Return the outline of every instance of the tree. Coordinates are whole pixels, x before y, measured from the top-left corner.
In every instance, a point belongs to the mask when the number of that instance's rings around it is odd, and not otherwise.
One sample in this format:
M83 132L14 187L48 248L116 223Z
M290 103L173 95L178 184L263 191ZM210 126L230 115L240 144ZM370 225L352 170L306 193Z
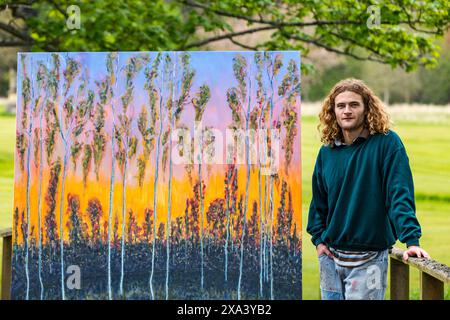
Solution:
M30 195L31 173L31 150L34 149L34 161L35 167L42 166L42 125L44 104L42 100L48 94L47 85L47 68L42 61L35 61L31 58L24 55L20 55L22 78L21 96L22 106L22 111L20 121L21 125L17 131L17 142L16 146L19 154L19 161L21 172L26 168L26 216L28 229L25 243L25 261L26 285L26 294L25 298L29 299L29 280L29 244L28 237L33 233L30 233L30 228L34 228L30 222L30 210L31 202ZM41 272L41 200L40 202L42 186L41 182L39 182L38 199L38 234L39 242L38 275L40 283L41 299L43 292L43 286ZM43 180L42 179L42 168L39 171L39 181ZM39 127L35 127L35 119L38 119Z
M38 126L34 128L33 136L34 152L34 164L39 173L38 182L38 229L41 230L41 201L42 185L43 163L43 115L45 106L45 102L48 98L48 86L47 82L48 76L48 72L47 67L42 61L38 61L37 79L41 79L42 85L45 89L44 102L39 104L35 106L33 113L33 117L38 120ZM40 231L38 231L39 253L41 249L41 236Z
M120 241L118 231L119 225L117 211L115 214L114 221L114 225L112 233L113 233L113 241L112 239L113 246L115 249L119 249L120 247ZM110 242L112 241L110 240L109 240ZM110 254L110 251L109 252ZM110 266L109 267L110 269Z
M268 67L267 53L266 56L258 52L254 56L254 61L257 70L255 78L257 86L256 97L256 105L250 115L250 128L254 130L264 130L263 125L266 121L268 108L266 83L264 75L267 74L268 70L264 70ZM265 152L265 143L266 141L265 136L258 133L258 142L259 150L257 167L258 169L258 182L259 204L260 228L261 229L260 236L260 296L263 296L263 272L265 264L265 239L266 237L264 232L265 216L265 210L263 216L262 191L262 179L261 175L262 159ZM267 193L265 193L265 198L267 198ZM263 181L266 185L266 180Z
M146 241L146 243L150 244L150 242L153 236L152 230L153 226L153 222L152 217L153 213L151 209L147 208L145 208L144 213L144 223L142 229L143 237Z
M65 290L64 277L65 273L64 264L64 236L63 232L64 228L63 219L64 206L65 186L69 156L73 157L79 145L78 139L83 131L88 116L92 111L93 100L94 96L93 92L89 90L86 98L86 85L81 85L78 89L75 97L71 90L72 86L76 78L78 78L81 72L81 66L80 62L66 55L65 60L65 68L63 72L64 79L63 86L63 92L57 92L57 101L59 102L58 111L58 123L60 136L62 140L64 148L64 154L62 172L63 176L61 181L62 187L60 197L60 255L61 277L61 291L62 299L65 300ZM85 83L88 81L83 74L81 81Z
M225 234L225 219L226 221L224 206L224 199L214 199L209 206L206 215L208 228L210 236L216 244L221 244Z
M61 162L59 157L55 162L50 169L50 177L45 198L45 201L47 205L47 211L44 224L45 224L46 236L47 243L49 246L50 256L55 253L57 245L58 239L57 227L55 211L56 205L56 200L58 189L59 177L61 170ZM50 274L52 271L52 263L50 263Z
M133 119L132 114L133 110L129 112L128 108L131 104L133 99L134 85L134 79L143 67L149 60L148 54L138 54L136 55L132 55L127 61L123 68L125 79L125 93L121 96L122 108L121 112L118 116L118 124L114 124L115 138L118 149L115 155L122 177L122 233L121 256L121 273L119 289L120 296L123 296L124 266L125 251L126 203L126 180L129 161L136 155L137 143L137 139L132 132Z
M203 291L204 285L204 260L203 235L204 207L204 203L202 187L203 183L202 176L203 150L203 130L204 129L200 128L199 133L200 137L199 138L200 143L199 148L199 154L197 155L198 169L198 176L200 189L199 192L201 196L200 199L200 230L201 252L201 288ZM206 85L202 85L199 90L195 98L192 99L192 104L194 108L195 114L195 119L196 123L201 123L204 111L205 111L206 105L210 98L210 88Z
M32 87L32 80L29 75L27 69L27 64L26 55L21 55L22 87L21 93L22 105L21 126L17 131L17 137L16 148L18 149L20 169L21 169L23 175L26 166L26 221L22 221L22 225L29 227L30 207L30 177L31 173L30 166L30 155L32 139L31 135L33 126L32 112L30 104L34 97ZM27 228L23 234L25 254L26 295L25 297L28 301L29 295L29 286L30 286L28 262L28 242L29 231Z
M86 100L80 100L87 96L86 94L89 78L88 71L86 67L83 72L80 72L80 84L77 91L77 99L79 102L78 108L86 108L86 111L82 111L82 115L87 117L89 120L93 115L93 107L94 93L90 91ZM74 172L76 172L77 164L78 159L83 147L83 143L80 139L80 137L83 132L84 131L85 135L84 141L88 140L89 130L84 130L85 125L89 124L87 119L83 119L81 120L77 120L77 126L73 132L72 137L72 141L70 151L70 155L72 160L73 168ZM83 160L83 175L84 185L86 185L88 170L90 167L90 158L92 153L91 148L85 148L85 156ZM85 167L86 152L88 155L88 159L89 165ZM85 147L88 143L84 143Z
M258 205L256 201L253 202L252 210L252 214L248 223L248 230L247 237L249 245L250 248L254 248L258 243L258 239L260 236L260 232L258 222Z
M142 137L142 142L143 150L141 154L138 158L138 173L137 177L139 186L142 187L145 174L145 170L152 151L153 151L156 135L156 122L159 116L156 108L158 96L158 91L155 85L155 81L158 76L159 67L161 60L161 53L158 53L153 61L152 65L145 68L145 73L146 81L144 87L148 94L148 107L143 105L139 115L138 122L138 129Z
M278 208L277 219L277 240L283 245L288 245L288 239L290 235L290 229L291 219L288 219L293 215L289 215L289 211L286 208L286 200L287 184L284 180L282 183L280 200L280 204Z
M172 64L171 81L172 85L170 89L171 100L167 105L167 114L168 126L165 140L162 159L164 168L165 159L169 158L168 200L166 242L166 274L165 293L166 301L168 298L168 293L170 269L170 246L171 224L172 184L173 167L172 156L172 140L168 137L175 129L179 122L182 111L189 100L190 92L195 71L190 68L190 55L186 53L179 55L178 53L174 53L174 57ZM181 70L181 76L176 72L179 67ZM203 290L203 276L201 279L201 287Z
M87 183L88 175L90 171L92 162L92 147L90 144L86 143L83 146L82 168L83 178L83 186L86 188Z
M92 246L95 246L99 244L101 237L100 221L102 214L103 216L103 211L101 203L97 198L93 198L88 201L88 206L86 210L86 212L90 220L91 224L91 242Z
M97 81L98 95L101 101L96 104L94 112L91 115L91 119L94 128L92 142L92 151L94 162L94 169L96 176L97 182L99 179L99 172L101 163L103 158L106 145L106 134L104 130L105 122L105 106L109 100L109 86L106 79L104 81L98 82Z
M155 163L155 171L153 185L157 186L159 175L160 154L161 148L167 143L168 135L168 131L163 132L163 124L165 116L164 110L169 107L163 108L172 102L167 96L167 93L172 85L170 76L171 68L171 59L169 54L166 54L164 58L164 63L159 83L159 124L157 134L156 148ZM153 281L155 261L156 247L157 221L157 188L154 186L153 195L153 231L152 254L151 271L149 279L149 283L151 298L155 298L153 287ZM162 161L164 166L164 155Z
M102 101L109 102L111 106L112 128L112 132L109 138L111 146L111 151L110 155L111 159L111 172L109 194L108 228L108 265L107 269L108 277L108 297L110 301L112 298L112 290L111 267L111 236L114 231L114 246L115 248L117 244L117 230L118 226L117 215L116 213L113 232L112 228L112 216L115 180L115 134L115 107L112 101L114 94L114 88L116 84L116 77L118 65L118 57L117 53L109 53L106 57L106 65L107 75L103 81L99 84L100 88L99 91L101 96L100 100Z
M67 212L68 210L69 220L67 226L69 230L69 236L70 242L72 246L77 247L85 240L82 227L82 221L80 209L80 201L78 195L73 195L69 193L67 196L68 207Z
M103 51L138 50L187 50L208 47L218 41L227 40L241 48L256 50L300 50L306 55L311 48L320 48L357 59L376 61L411 70L420 65L435 65L438 52L433 39L442 35L449 25L449 2L445 0L418 2L412 0L400 1L381 0L377 1L335 0L330 4L321 1L293 2L289 0L271 1L249 0L238 4L233 0L179 0L173 1L155 0L150 3L146 1L135 1L129 6L124 6L112 0L82 1L78 3L83 18L81 28L71 34L65 25L68 18L67 4L64 0L44 1L27 1L1 1L0 10L9 10L12 22L0 24L0 46L31 46L34 50L57 51ZM243 42L242 36L265 33L255 44ZM378 17L373 12L371 5L376 5L380 13L379 26L371 27ZM237 31L232 25L240 22L247 28ZM197 31L205 31L200 38ZM218 36L216 31L223 31Z
M244 241L246 230L247 211L249 206L248 202L250 181L250 140L249 133L252 110L252 103L251 99L252 95L252 63L249 64L247 60L243 55L237 54L233 59L233 72L237 82L237 86L229 89L227 93L227 98L228 104L232 112L234 122L239 125L243 125L241 119L244 120L243 128L245 129L245 147L246 181L243 217L242 236L241 237L239 276L237 292L239 301L241 297L241 288L243 268L244 250ZM242 126L237 126L236 129L242 129Z
M190 222L189 218L190 218L189 212L189 208L190 204L189 198L186 199L186 200L184 216L184 233L183 231L184 237L184 248L185 253L184 257L185 259L184 268L185 272L187 271L188 263L188 245L190 242L189 240L191 239L190 234L190 226L189 222Z
M232 242L232 233L230 230L230 224L233 225L231 220L232 214L235 210L233 210L233 205L229 202L235 203L236 199L237 183L237 170L234 163L227 165L226 175L224 183L225 185L225 189L226 213L226 237L224 247L225 262L224 271L224 277L225 287L227 287L228 279L228 246L230 239L230 237Z
M165 237L164 233L165 231L165 227L163 222L161 222L158 228L157 237L161 243L162 244L164 243L164 239Z
M40 62L38 70L38 78L42 79L46 86L45 93L45 102L41 103L36 109L39 127L35 129L35 163L39 165L38 184L38 275L40 286L40 299L42 300L44 296L44 287L42 279L42 193L44 157L44 141L46 146L47 165L51 165L55 141L55 137L58 128L56 120L55 104L57 91L59 70L59 60L52 56L51 63L51 70L44 63ZM45 113L45 136L44 131L43 119Z
M296 109L297 107L297 101L300 96L300 77L299 70L295 61L291 59L287 67L287 71L278 89L279 96L283 97L284 103L282 111L282 124L285 130L285 137L282 145L285 157L285 172L288 176L288 169L292 159L294 139L297 135L298 114Z
M127 229L127 242L131 244L132 244L136 243L139 239L140 228L137 223L136 218L132 209L129 210L129 215Z
M178 248L181 242L183 226L182 225L182 217L177 217L175 221L174 227L172 229L171 239L172 243L173 244Z
M195 246L197 246L199 242L199 211L200 206L199 204L201 195L200 194L200 187L198 181L193 187L193 196L189 201L189 203L191 210L188 226L189 226L190 235L191 243ZM204 187L203 190L205 190Z
M273 300L273 237L274 216L273 214L274 184L277 180L277 174L272 172L272 169L275 161L274 156L272 153L272 138L278 137L279 125L279 121L274 119L274 100L276 84L276 79L283 65L282 56L278 54L276 56L272 53L265 53L264 60L268 85L268 103L267 110L263 112L261 121L265 122L267 119L269 123L264 126L275 131L276 135L272 137L272 131L266 138L262 152L264 153L264 158L269 158L269 176L268 184L266 183L267 179L265 179L265 194L270 196L265 197L266 201L264 205L265 209L265 213L266 227L267 227L265 233L268 237L262 241L264 241L264 253L263 257L266 256L266 247L268 242L268 253L269 257L265 259L264 273L266 274L266 280L270 280L270 295ZM268 208L267 205L267 198L268 200Z

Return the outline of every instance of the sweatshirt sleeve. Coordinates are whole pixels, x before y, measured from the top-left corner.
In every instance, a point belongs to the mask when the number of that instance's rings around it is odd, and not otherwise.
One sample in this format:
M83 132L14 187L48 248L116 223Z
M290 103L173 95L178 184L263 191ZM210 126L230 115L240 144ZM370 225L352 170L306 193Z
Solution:
M310 204L307 228L307 232L312 236L311 242L316 246L323 242L321 236L324 231L326 227L326 217L328 212L327 197L326 191L323 182L321 167L320 151L316 161L316 162L312 178L312 199Z
M415 214L415 205L413 180L408 157L403 145L394 150L385 160L382 169L386 202L385 204L388 211L388 215L391 222L395 229L395 233L400 241L409 247L414 245L419 246L419 239L421 236L421 228Z

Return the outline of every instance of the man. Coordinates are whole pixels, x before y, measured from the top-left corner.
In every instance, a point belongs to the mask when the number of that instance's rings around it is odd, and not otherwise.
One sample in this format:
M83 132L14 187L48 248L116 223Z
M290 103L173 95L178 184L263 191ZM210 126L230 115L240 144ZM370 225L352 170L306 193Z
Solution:
M421 229L415 214L414 190L412 176L405 148L399 136L389 128L389 119L380 100L361 80L347 79L337 83L324 101L320 115L321 140L324 144L319 151L312 179L312 200L310 205L307 231L312 237L312 242L316 247L319 260L321 293L323 300L384 299L387 279L388 251L398 239L408 246L402 259L406 260L411 256L429 258L429 254L419 247Z

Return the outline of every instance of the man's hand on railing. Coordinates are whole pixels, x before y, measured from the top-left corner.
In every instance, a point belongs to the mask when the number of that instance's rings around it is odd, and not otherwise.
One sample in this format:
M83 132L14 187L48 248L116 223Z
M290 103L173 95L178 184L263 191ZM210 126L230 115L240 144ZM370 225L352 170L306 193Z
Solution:
M424 250L421 248L417 246L410 246L404 251L403 256L403 260L406 261L407 261L410 256L413 257L423 258L430 259L430 257L428 253Z

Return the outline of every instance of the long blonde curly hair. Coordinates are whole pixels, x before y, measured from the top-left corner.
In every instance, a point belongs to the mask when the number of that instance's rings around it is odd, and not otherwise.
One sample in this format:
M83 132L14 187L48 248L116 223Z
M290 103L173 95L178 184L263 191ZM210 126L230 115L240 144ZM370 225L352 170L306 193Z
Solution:
M371 134L380 133L386 134L391 125L390 119L382 102L362 80L352 78L348 78L341 81L336 84L325 99L322 105L321 111L319 115L320 122L317 128L319 130L321 137L321 142L332 147L335 139L343 139L342 131L338 124L334 110L336 96L345 91L350 91L360 95L364 103L365 113L365 118L364 123Z

